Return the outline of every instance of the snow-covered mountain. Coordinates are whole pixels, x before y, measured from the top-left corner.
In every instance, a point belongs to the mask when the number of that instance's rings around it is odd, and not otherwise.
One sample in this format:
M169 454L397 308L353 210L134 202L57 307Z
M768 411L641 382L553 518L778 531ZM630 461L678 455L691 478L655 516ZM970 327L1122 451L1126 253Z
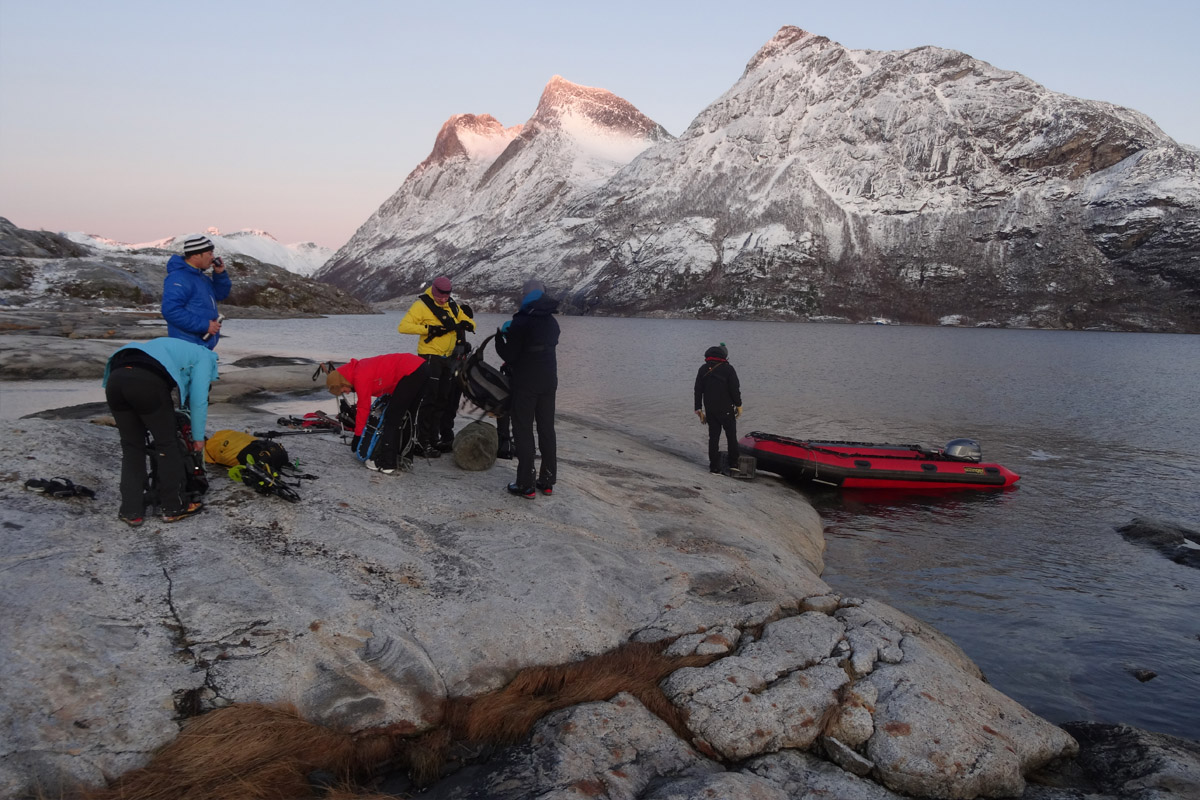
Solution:
M273 264L299 275L311 277L329 258L334 251L311 242L284 245L266 231L247 229L230 233L221 233L217 228L211 227L202 232L213 241L218 254L242 254L250 256L264 263ZM75 232L66 232L61 235L72 241L100 249L115 252L131 252L150 249L180 252L183 240L192 234L185 234L148 242L132 244L120 242L92 234Z
M510 139L502 153L441 142L460 118L448 122L433 153L316 276L375 301L415 291L433 274L448 273L465 296L505 298L523 278L537 273L583 312L781 318L839 317L1023 325L1200 331L1200 153L1177 144L1137 111L1056 93L1017 73L1004 71L959 52L933 47L891 52L853 50L797 28L784 27L750 60L741 78L674 139L616 96L552 79L533 118L519 130L491 126L489 136Z
M510 237L520 238L532 231L545 236L521 248L538 254L564 240L559 227L544 228L543 221L563 217L564 210L595 192L622 167L651 145L672 138L662 127L607 90L584 87L554 75L544 90L534 115L523 125L505 128L491 116L455 115L443 125L430 156L407 177L401 188L376 211L318 275L365 297L381 299L401 294L435 275L444 263L458 265L488 259L494 242ZM519 255L513 254L514 266L496 278L520 283Z

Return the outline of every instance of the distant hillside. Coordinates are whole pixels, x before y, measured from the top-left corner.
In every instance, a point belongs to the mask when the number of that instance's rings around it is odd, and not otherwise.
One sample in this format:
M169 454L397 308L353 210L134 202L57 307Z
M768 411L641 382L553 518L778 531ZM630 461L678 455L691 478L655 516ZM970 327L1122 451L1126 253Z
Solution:
M19 229L8 220L0 217L0 307L57 310L76 310L92 306L149 307L156 311L161 299L165 265L172 251L151 248L132 250L122 245L87 243L90 238ZM336 287L311 280L241 252L225 250L217 244L233 280L233 291L221 307L231 316L266 313L274 315L372 313L371 307Z
M259 230L244 230L231 233L222 233L217 229L211 227L202 232L212 240L220 254L239 254L249 256L263 263L275 265L299 275L310 276L322 266L334 252L330 249L308 242L284 245L267 232ZM103 250L123 252L135 252L148 249L180 252L183 240L190 234L184 234L140 244L129 244L86 233L67 232L60 234L65 238Z

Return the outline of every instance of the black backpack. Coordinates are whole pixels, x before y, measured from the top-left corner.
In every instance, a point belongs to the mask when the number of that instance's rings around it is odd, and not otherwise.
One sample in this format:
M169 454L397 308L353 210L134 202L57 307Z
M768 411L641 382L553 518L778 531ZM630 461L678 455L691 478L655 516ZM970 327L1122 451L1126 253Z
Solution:
M286 451L279 443L267 439L256 438L252 443L241 450L237 456L240 466L230 471L231 476L236 473L242 482L260 494L273 494L290 502L297 502L301 499L298 493L284 482L283 471L293 466Z
M199 502L210 486L204 468L203 453L192 450L192 443L190 415L185 411L176 409L175 413L176 427L174 441L166 443L161 449L148 432L146 434L146 447L149 458L149 468L144 486L144 504L147 510L160 507L160 497L161 479L158 452L166 447L175 447L180 450L185 472L183 484L183 502L185 506L191 503Z
M508 415L510 401L510 391L508 377L500 370L484 361L484 356L487 345L495 338L494 334L487 338L467 356L457 374L458 380L464 396L473 404L485 412L498 417Z

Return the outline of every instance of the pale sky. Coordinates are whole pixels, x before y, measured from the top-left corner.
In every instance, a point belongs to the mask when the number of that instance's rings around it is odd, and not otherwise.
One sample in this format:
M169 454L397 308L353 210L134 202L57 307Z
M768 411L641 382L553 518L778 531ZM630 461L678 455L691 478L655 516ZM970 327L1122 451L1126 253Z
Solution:
M959 50L999 67L1022 73L1053 90L1130 107L1147 114L1177 141L1200 146L1200 4L1194 0L993 0L774 1L642 0L441 3L373 0L249 0L179 3L156 0L0 0L0 214L22 228L87 232L133 244L206 228L267 230L284 244L310 240L333 249L343 244L429 153L440 126L454 113L491 114L507 127L527 121L551 76L613 91L676 135L738 79L751 56L783 26L795 25L855 49L894 50L929 45Z

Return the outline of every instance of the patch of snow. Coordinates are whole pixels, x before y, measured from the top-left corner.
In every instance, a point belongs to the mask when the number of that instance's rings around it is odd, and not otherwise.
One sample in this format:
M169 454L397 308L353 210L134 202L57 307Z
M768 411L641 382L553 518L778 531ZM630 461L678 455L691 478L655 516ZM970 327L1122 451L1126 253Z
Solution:
M204 232L213 242L217 252L224 255L243 254L265 263L277 266L299 275L310 276L328 260L334 251L311 242L283 245L268 232L255 229L246 229L223 235L216 227L209 227ZM184 234L140 244L128 244L90 234L75 232L63 232L58 234L74 242L108 252L120 252L133 253L143 250L151 249L181 252L183 241L192 234Z
M127 250L129 246L120 242L93 234L78 232L60 232L59 235L75 243L85 245L102 250L109 251L123 251Z

